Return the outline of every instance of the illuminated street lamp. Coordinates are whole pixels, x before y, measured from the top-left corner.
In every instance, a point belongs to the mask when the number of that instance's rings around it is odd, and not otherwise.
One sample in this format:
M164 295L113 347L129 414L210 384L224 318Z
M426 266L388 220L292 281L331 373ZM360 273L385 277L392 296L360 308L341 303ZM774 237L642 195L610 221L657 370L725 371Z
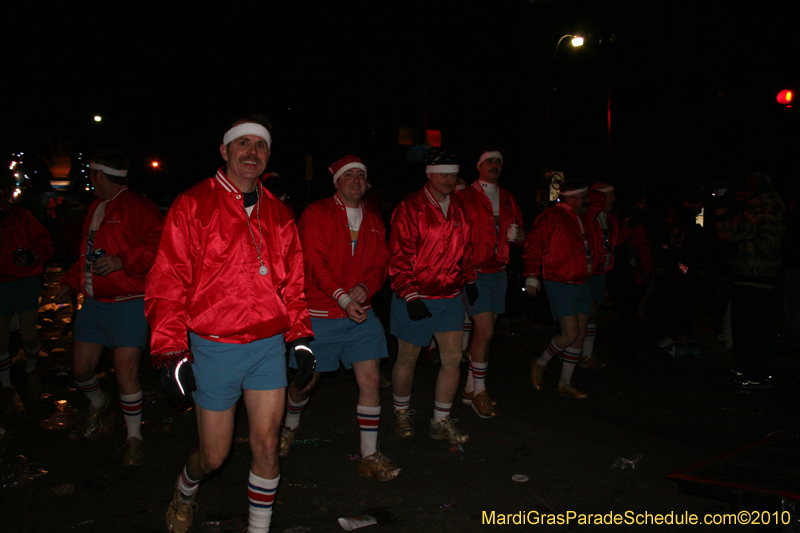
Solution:
M571 43L573 47L581 47L584 43L584 38L580 36L568 34L563 36L559 39L555 48L553 61L555 62L560 45L563 40L567 38L571 37Z
M98 115L96 115L93 117L95 122L100 122L102 121L102 117Z
M562 41L567 38L571 38L570 44L574 47L579 47L584 45L584 38L580 36L571 34L566 34L559 38L554 51L553 58L550 68L547 89L547 96L545 116L545 121L548 159L546 163L548 166L553 165L553 145L551 127L552 104L553 94L555 90L554 83L555 79L556 63L557 55ZM552 167L547 169L552 172Z

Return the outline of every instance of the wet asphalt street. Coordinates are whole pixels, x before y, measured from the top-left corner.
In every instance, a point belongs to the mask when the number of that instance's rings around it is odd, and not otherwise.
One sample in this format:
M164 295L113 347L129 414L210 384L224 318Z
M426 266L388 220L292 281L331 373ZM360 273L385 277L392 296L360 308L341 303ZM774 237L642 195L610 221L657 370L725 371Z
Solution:
M358 430L355 414L357 390L352 374L342 371L325 377L306 410L296 442L283 462L271 532L343 532L336 518L370 514L379 520L363 532L601 531L763 531L757 526L621 525L613 526L579 525L577 516L565 525L499 525L499 517L522 512L533 519L544 514L695 514L732 513L742 509L720 501L682 492L668 474L759 440L776 431L800 429L798 403L800 356L782 353L774 357L775 388L741 394L731 382L732 352L716 340L702 306L697 313L696 340L705 347L702 359L678 359L651 347L639 349L636 368L623 365L613 354L610 337L617 320L612 308L602 309L596 351L609 366L595 371L576 369L574 382L590 396L583 401L560 397L555 392L561 365L552 360L543 391L536 392L529 383L530 355L539 354L556 331L539 302L523 301L518 318L501 320L491 351L487 388L498 403L499 417L485 421L459 402L452 413L471 440L460 448L427 437L437 365L418 362L412 399L417 436L403 441L391 429L391 388L384 389L380 450L404 470L396 480L384 484L357 476ZM101 363L101 386L115 397L115 431L106 441L74 441L68 437L74 409L85 410L87 402L75 388L71 375L70 307L48 305L61 273L52 268L47 272L40 333L48 357L39 361L45 395L35 400L26 395L21 362L15 362L11 374L27 408L22 414L1 415L0 426L7 430L1 462L0 532L166 532L163 518L184 459L197 442L194 412L160 394L157 372L145 356L139 369L145 395L144 418L145 464L140 467L121 467L124 431L112 369L106 356ZM194 532L240 531L246 524L247 505L246 484L250 459L244 408L239 406L233 451L223 468L201 486ZM657 339L652 321L635 325L649 347ZM614 467L616 461L635 457L642 456L633 470ZM12 335L12 356L20 348L18 335ZM383 374L391 375L391 360L382 365ZM483 523L494 511L495 525ZM390 353L396 352L396 343L389 339ZM698 302L707 299L702 287ZM513 481L520 474L528 481Z

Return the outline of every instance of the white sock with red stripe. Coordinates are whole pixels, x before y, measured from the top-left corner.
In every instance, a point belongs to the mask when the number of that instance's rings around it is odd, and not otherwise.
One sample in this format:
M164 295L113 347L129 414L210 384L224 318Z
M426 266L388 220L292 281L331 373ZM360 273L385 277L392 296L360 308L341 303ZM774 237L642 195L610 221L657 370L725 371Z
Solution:
M360 432L361 457L365 458L377 453L378 429L380 422L381 406L369 407L357 405L357 415Z
M305 407L309 401L310 397L298 402L293 401L291 397L287 397L286 412L284 423L285 428L295 430L299 425L299 420Z
M597 325L595 322L594 324L590 323L587 327L586 335L583 344L581 353L585 356L593 355L593 350L595 342L597 329Z
M560 348L555 344L555 336L550 342L543 352L540 356L536 361L537 365L541 367L545 367L551 359L561 353L564 350Z
M141 429L143 398L142 389L136 393L128 395L120 394L120 400L126 426L128 438L134 437L142 439Z
M474 389L474 377L472 371L472 357L470 353L469 358L469 362L467 376L465 386L465 391L468 393L473 393Z
M0 386L5 387L12 387L10 376L11 362L10 353L6 353L0 357Z
M564 350L562 356L563 362L562 367L562 371L558 387L562 387L571 383L572 375L576 365L580 358L581 351L571 347Z
M25 345L23 348L26 364L25 368L25 372L31 372L36 369L36 364L38 361L39 356L39 352L41 349L41 342L35 349L29 349Z
M188 474L185 466L182 472L178 479L177 488L180 493L188 499L194 500L199 489L199 485L203 478L196 480L192 480Z
M409 409L410 403L411 395L403 397L398 396L393 394L393 399L394 411L403 410Z
M75 380L76 385L81 392L83 392L94 408L98 408L102 405L103 399L103 394L100 388L98 375L96 373L91 379L85 382L79 382Z
M435 406L432 421L431 419L431 424L434 424L440 422L442 418L449 418L451 409L453 404L451 403L442 403L435 400Z
M486 390L485 387L485 378L488 362L478 363L471 360L470 363L470 373L473 377L473 386L474 394L476 395Z
M251 471L249 476L248 487L248 493L250 505L249 510L249 522L248 533L265 533L269 532L274 502L279 481L280 476L273 479L265 479L256 475Z

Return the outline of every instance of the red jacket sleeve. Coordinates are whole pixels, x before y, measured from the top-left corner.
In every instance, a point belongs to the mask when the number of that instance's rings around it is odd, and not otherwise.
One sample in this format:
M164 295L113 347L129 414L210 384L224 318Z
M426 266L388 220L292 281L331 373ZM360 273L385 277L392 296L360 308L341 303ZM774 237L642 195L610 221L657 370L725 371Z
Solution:
M543 255L551 234L552 219L555 213L553 210L547 210L536 219L532 228L528 234L525 241L523 257L523 276L542 278L542 261Z
M308 308L305 298L305 282L303 253L296 225L293 220L284 228L287 245L285 254L288 264L288 274L282 295L289 319L290 329L284 333L284 339L288 343L302 337L309 337L313 335Z
M401 297L407 300L420 298L419 291L420 285L414 274L414 265L416 261L416 244L420 237L414 210L409 208L405 202L401 202L395 210L392 216L389 249L391 256L389 264L389 275L393 291Z
M187 288L191 285L193 273L191 259L196 253L197 240L192 238L189 231L190 226L186 210L178 208L184 198L179 198L168 213L161 235L160 245L152 268L147 277L145 295L145 313L151 328L151 351L154 363L158 366L158 358L170 353L180 352L188 349L188 317L185 305L187 298Z

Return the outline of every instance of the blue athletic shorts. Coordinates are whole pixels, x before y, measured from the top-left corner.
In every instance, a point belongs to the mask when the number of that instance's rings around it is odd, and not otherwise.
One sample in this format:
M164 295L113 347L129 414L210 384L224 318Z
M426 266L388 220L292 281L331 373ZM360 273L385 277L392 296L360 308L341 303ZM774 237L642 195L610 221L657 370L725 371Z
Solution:
M283 334L245 344L223 343L206 339L190 332L189 337L194 357L193 370L197 387L193 395L195 402L202 408L213 411L224 411L235 405L244 390L274 390L286 387L287 381L285 355L286 349Z
M590 315L593 301L591 292L587 284L572 284L550 281L544 282L550 305L553 318L558 319L564 317L582 315Z
M309 345L317 360L316 372L328 372L337 370L341 362L347 370L352 368L352 363L369 360L387 358L388 354L384 330L380 321L375 315L373 309L367 311L367 318L362 324L357 324L348 318L331 319L317 318L312 317L311 321L314 338ZM290 352L290 366L294 369L298 368L293 348Z
M390 333L402 340L417 346L424 347L430 345L434 333L457 331L463 331L463 327L465 308L460 294L456 297L437 299L422 299L433 316L415 322L409 318L405 300L395 295L392 299L391 308Z
M40 286L40 280L39 276L30 276L17 280L0 283L0 316L11 316L15 313L22 313L36 309L37 311L39 306Z
M144 298L117 302L101 302L93 298L85 297L83 305L77 315L74 326L74 339L81 342L101 344L107 347L147 347L149 329L144 310Z
M486 312L491 311L496 315L505 313L505 298L507 287L507 272L499 272L497 273L478 273L476 283L478 289L479 295L474 305L470 305L464 293L463 296L464 301L470 316L472 316Z
M606 298L606 290L607 276L605 272L601 274L595 274L590 277L586 284L588 285L592 295L593 300L599 305L605 304Z

